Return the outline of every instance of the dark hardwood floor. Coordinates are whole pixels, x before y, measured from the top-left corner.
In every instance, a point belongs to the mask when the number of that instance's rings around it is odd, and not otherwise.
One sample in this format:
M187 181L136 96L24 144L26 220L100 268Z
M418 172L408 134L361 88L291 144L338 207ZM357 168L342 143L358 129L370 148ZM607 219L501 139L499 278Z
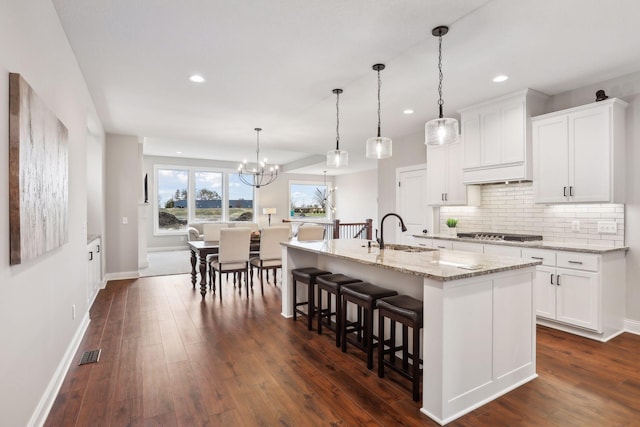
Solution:
M363 353L351 347L346 355L334 346L333 336L307 332L303 318L295 322L280 315L280 289L265 283L265 296L260 295L259 286L248 298L233 291L233 284L224 284L222 301L209 293L202 301L199 291L192 289L189 274L110 282L100 293L91 311L91 322L77 355L78 361L83 351L101 348L102 353L99 363L71 367L46 422L47 426L217 425L228 426L386 425L438 425L419 412L420 404L412 402L409 382L391 373L382 380L366 369ZM449 424L455 426L640 426L640 337L626 333L604 344L539 326L537 353L539 378Z

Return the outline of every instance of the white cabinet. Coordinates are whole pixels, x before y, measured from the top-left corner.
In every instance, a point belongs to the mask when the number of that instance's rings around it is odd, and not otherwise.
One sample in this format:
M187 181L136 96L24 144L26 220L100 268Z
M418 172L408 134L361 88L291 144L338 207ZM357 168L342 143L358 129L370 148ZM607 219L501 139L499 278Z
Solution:
M501 256L505 256L517 258L521 258L521 248L512 246L501 245L485 244L484 247L484 252L485 254Z
M462 241L452 241L452 249L457 250L478 253L484 253L483 244L479 243L466 242Z
M456 143L439 146L427 146L427 200L428 204L434 206L457 205L479 205L480 201L480 191L479 187L469 186L464 185L462 177L463 146L460 141Z
M102 253L101 239L99 237L90 241L87 246L88 271L87 284L87 300L90 306L91 305L102 285L101 261Z
M605 341L624 329L625 295L624 251L607 253L601 255L536 249L522 249L522 257L542 260L543 264L537 267L534 286L536 313L539 323L592 338Z
M519 180L528 180L532 179L531 152L531 133L530 116L542 113L548 96L530 89L521 91L460 110L462 135L464 146L463 183L472 184Z
M422 247L429 248L433 248L433 239L429 238L416 237L412 236L405 236L403 242L404 244L412 246Z
M533 150L534 168L533 172L534 192L535 203L624 202L625 183L625 171L624 110L628 104L616 98L532 118Z

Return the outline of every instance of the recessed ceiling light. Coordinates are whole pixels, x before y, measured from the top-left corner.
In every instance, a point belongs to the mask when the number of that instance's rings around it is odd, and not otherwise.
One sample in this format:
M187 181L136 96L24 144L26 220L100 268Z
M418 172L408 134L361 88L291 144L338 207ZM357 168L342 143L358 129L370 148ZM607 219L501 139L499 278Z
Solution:
M190 81L197 83L200 83L205 82L205 78L200 75L194 74L189 77Z
M498 83L506 81L509 77L505 75L499 75L493 78L493 82Z
M414 110L412 109L406 109L402 112L405 114L409 115L414 113Z
M182 151L176 151L176 154L182 154Z

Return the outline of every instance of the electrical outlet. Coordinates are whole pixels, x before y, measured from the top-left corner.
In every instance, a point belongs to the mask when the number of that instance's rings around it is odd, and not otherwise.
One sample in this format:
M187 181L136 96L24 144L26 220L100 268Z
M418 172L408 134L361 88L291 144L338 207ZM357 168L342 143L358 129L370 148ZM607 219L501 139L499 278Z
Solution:
M597 225L597 229L598 233L603 234L616 234L617 232L617 223L614 221L598 221Z
M126 217L122 217L122 223L123 225L127 225L128 223L128 218Z
M574 232L579 232L580 230L580 221L576 220L573 220L571 226L571 230Z
M72 320L75 320L76 318L76 307L74 303L72 306Z

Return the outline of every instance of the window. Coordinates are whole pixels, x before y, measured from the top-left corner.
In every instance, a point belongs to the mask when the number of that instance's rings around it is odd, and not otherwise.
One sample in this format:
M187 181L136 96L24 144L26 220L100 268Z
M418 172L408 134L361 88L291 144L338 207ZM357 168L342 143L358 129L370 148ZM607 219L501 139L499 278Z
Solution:
M157 169L157 195L158 205L157 228L162 231L169 231L186 229L188 220L188 200L189 174L187 170L169 169Z
M223 173L218 172L194 171L195 183L195 211L194 218L195 222L206 221L221 221L223 217L222 200L223 190Z
M230 173L228 176L229 212L228 217L230 221L253 221L253 187L247 185L241 182L237 173Z
M189 222L234 221L252 221L254 217L254 188L243 184L236 173L217 170L207 170L184 167L175 168L155 166L157 201L154 211L155 218L154 229L156 234L183 234Z
M330 211L329 207L330 199L330 192L325 184L319 183L314 183L290 182L289 187L289 202L290 208L289 217L293 219L307 218L322 219L330 219Z

